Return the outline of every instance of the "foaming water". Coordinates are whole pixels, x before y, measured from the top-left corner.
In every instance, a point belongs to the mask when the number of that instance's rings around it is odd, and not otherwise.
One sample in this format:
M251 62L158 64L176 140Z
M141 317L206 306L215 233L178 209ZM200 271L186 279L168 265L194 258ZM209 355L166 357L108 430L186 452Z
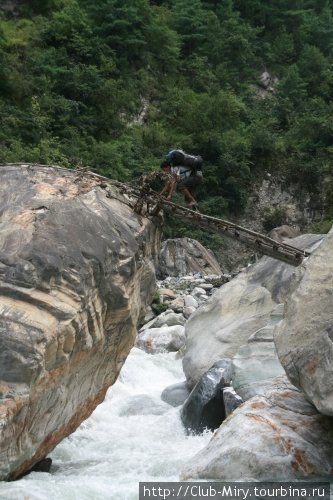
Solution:
M186 436L180 420L179 408L174 408L161 401L160 395L164 387L184 380L181 361L175 359L175 353L150 355L138 349L133 348L115 385L110 388L104 401L76 432L62 442L50 455L53 461L51 473L32 473L19 481L0 484L0 499L12 500L138 500L138 481L177 481L182 467L195 453L206 445L211 436L210 432L201 436Z

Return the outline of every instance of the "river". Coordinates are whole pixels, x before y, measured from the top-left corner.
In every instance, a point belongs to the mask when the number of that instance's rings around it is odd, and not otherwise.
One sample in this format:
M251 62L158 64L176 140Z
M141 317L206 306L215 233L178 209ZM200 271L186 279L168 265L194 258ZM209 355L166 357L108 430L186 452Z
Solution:
M95 411L89 419L82 423L75 433L66 439L49 455L53 461L50 473L32 473L18 481L0 484L0 499L10 500L138 500L139 481L177 481L183 465L198 451L206 445L212 435L208 432L201 436L187 436L180 421L179 408L174 408L161 401L160 394L165 387L184 380L181 361L172 353L150 355L136 348L133 348L116 383L110 388L104 401Z

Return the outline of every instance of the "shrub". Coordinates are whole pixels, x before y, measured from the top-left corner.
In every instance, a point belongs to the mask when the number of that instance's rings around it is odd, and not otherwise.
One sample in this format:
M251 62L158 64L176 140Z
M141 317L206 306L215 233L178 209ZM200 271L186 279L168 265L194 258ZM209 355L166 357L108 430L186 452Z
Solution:
M275 228L284 224L287 222L287 211L286 207L281 206L283 207L277 207L273 209L270 209L264 216L263 221L263 225L264 229L268 232Z

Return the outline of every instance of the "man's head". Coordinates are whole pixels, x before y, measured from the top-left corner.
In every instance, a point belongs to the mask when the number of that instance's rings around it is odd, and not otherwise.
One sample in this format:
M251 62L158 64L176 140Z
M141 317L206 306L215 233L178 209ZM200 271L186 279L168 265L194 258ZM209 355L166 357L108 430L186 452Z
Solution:
M171 168L171 166L169 162L167 161L163 161L160 166L163 171L166 172L170 172Z

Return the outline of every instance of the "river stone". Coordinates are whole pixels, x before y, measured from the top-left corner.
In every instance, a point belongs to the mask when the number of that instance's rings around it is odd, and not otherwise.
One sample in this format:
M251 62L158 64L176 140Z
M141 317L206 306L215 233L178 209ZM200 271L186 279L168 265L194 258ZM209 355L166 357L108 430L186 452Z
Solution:
M183 314L186 319L188 319L191 315L191 313L192 315L194 311L195 313L196 308L194 307L185 307L183 311Z
M158 291L158 293L163 300L166 299L172 300L177 298L177 292L168 288L159 288Z
M257 396L244 403L229 416L215 433L209 444L190 460L181 473L181 480L203 479L225 481L244 481L248 480L261 481L290 481L330 476L333 474L333 418L319 414L310 402L306 400L303 394L290 384L285 376L277 379L274 387L264 396Z
M186 295L184 299L185 307L194 307L195 309L198 308L198 303L196 299L192 296L190 295Z
M288 239L292 239L300 235L300 231L297 229L287 225L283 225L273 229L269 234L269 237L277 241L283 242L284 241Z
M206 274L214 274L218 275L222 274L220 267L212 251L205 248L196 240L189 238L178 238L166 240L162 243L158 271L158 276L162 279L167 276L185 276L189 274L199 273Z
M186 321L184 317L181 313L176 313L173 311L167 311L156 317L156 318L152 325L155 328L157 328L165 325L170 326L179 325L183 326L184 325Z
M285 318L276 329L275 341L279 358L291 382L301 389L320 412L329 415L333 415L333 232L327 235L322 243L299 270L299 285L286 304Z
M243 403L243 399L237 394L233 387L225 387L223 390L223 399L225 411L225 416L227 417L239 406Z
M165 402L172 406L176 407L182 405L188 397L190 393L188 386L186 381L171 385L165 388L161 394L161 399Z
M143 325L139 330L139 333L150 328L158 328L162 326L184 325L186 321L182 313L176 313L170 308L165 311Z
M192 296L197 297L197 296L206 295L206 290L202 289L204 288L199 287L195 287L192 291Z
M293 266L268 257L262 257L258 263L248 268L219 289L198 309L191 315L186 324L186 351L183 361L183 369L189 384L192 388L202 376L216 360L223 358L232 358L237 352L241 345L245 344L250 336L269 322L272 311L279 303L283 303L294 284L293 278L295 270ZM303 235L291 241L293 245L302 249L306 248L310 250L322 240L322 235Z
M148 353L154 354L164 352L173 352L177 351L183 347L185 342L184 331L184 327L180 325L175 325L171 326L165 326L157 328L151 328L139 332L135 344L138 348L143 350Z
M213 285L214 284L206 283L202 283L200 286L201 289L205 290L205 292L210 291L214 288Z
M169 307L177 313L182 313L184 308L184 300L182 297L178 297L171 302L170 301Z
M185 427L190 433L197 434L202 433L206 428L212 430L217 429L224 419L225 415L222 388L230 384L231 378L231 360L227 359L223 359L215 363L201 378L190 394L188 398L185 402L181 410L181 418Z
M113 187L104 189L97 185L100 181L89 179L77 172L55 167L44 167L36 165L1 165L0 202L0 463L0 479L15 479L41 460L65 437L75 430L103 400L107 389L114 383L135 339L137 322L142 319L155 287L154 259L158 256L160 233L149 220L136 215L125 198Z

